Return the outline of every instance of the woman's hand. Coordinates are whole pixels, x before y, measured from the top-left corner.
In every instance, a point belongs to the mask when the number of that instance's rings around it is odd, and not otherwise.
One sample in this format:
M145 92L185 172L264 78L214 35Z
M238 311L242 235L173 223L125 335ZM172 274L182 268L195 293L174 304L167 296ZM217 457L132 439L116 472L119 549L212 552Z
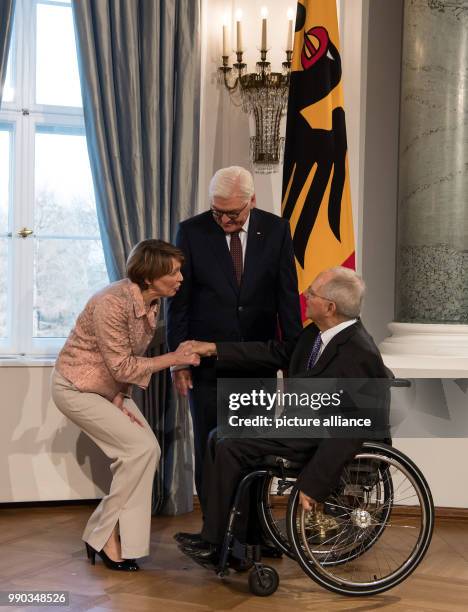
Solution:
M192 347L194 341L190 340L188 340L180 343L177 348L175 352L178 353L180 352L186 354L190 354L193 352Z
M184 350L179 350L180 346L173 354L172 352L173 359L173 363L170 365L189 365L198 366L200 363L200 358L198 354L194 352L187 348Z
M125 397L122 393L118 393L111 402L118 407L123 413L129 417L132 423L134 422L143 427L145 427L140 419L139 419L131 412L125 407L124 402Z

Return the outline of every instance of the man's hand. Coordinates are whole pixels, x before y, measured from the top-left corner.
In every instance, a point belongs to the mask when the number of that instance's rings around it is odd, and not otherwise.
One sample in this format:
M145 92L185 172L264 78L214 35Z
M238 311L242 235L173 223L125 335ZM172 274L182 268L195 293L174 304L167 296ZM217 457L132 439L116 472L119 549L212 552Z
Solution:
M216 344L212 342L208 342L192 340L189 341L191 350L196 353L201 357L208 357L216 355L217 351Z
M193 388L192 376L191 371L188 367L187 369L182 369L176 370L172 372L172 379L173 383L176 388L178 393L182 396L186 397L188 393L189 389Z
M186 340L188 341L181 342L175 351L175 355L182 357L182 356L189 357L193 355L194 353L201 357L207 357L211 356L216 355L217 351L216 344L212 342L199 341L195 340ZM186 363L190 363L189 361Z
M323 510L323 503L318 502L314 499L305 494L304 492L300 491L299 494L299 501L305 511L313 511L315 512Z
M127 416L129 417L132 423L134 422L138 424L139 426L144 427L143 422L125 407L124 402L125 397L122 393L118 393L111 402L118 408Z

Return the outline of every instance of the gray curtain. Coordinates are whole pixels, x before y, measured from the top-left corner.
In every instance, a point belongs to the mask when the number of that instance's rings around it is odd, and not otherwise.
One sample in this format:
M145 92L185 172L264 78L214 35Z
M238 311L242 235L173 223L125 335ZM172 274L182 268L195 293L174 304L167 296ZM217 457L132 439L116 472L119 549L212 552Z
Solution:
M15 0L0 0L0 103L1 105L4 84L7 70L9 45L10 43L12 29L15 4Z
M142 239L153 238L173 240L178 222L194 213L197 192L200 79L200 0L73 0L73 5L88 148L94 182L99 223L109 277L113 281L124 276L126 259L132 247ZM148 391L135 397L158 435L164 454L155 484L155 511L177 513L192 510L191 448L188 440L189 418L185 403L179 403L173 392L166 372L154 377ZM164 321L148 354L155 355L164 350Z

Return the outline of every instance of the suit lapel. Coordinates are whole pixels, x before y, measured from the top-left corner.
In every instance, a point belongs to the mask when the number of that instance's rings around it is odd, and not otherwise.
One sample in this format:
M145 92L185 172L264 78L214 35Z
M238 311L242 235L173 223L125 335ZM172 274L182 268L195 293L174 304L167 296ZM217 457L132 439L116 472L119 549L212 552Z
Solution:
M207 230L207 241L214 255L213 263L216 262L220 267L222 271L223 277L227 279L237 296L239 290L232 260L227 244L226 237L222 229L217 224L211 216L207 220L206 228Z
M258 272L260 258L264 245L264 234L261 227L261 223L255 207L250 212L249 226L248 231L246 251L244 261L244 269L241 287L242 291L245 292L253 281L255 285L255 277Z
M328 366L335 357L339 346L347 342L349 338L353 336L357 331L360 322L359 321L354 324L346 328L334 336L330 342L327 345L314 366L310 371L310 376L319 376Z

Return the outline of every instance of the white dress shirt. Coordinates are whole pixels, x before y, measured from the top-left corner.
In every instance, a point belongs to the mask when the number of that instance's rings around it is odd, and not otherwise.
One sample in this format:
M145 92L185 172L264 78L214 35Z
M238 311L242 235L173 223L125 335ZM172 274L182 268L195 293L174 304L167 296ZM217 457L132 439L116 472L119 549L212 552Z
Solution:
M355 319L348 320L341 323L320 333L321 337L321 344L316 362L316 364L328 344L332 339L335 336L340 332L357 322L357 318L353 318Z

